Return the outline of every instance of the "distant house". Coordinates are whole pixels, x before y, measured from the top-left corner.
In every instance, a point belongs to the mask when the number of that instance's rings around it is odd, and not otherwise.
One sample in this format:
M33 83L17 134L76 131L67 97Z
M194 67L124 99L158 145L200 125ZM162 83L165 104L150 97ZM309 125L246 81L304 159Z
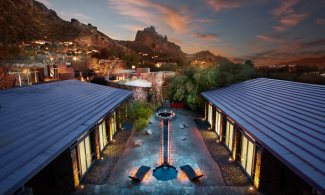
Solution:
M215 131L218 136L218 142L222 142L228 149L230 158L238 162L246 173L251 179L258 190L270 194L320 194L325 193L325 86L277 80L260 78L233 85L223 88L203 92L202 95L207 101L206 106L206 118L209 122L211 126L211 130Z
M18 192L27 187L32 189L34 193L45 193L43 189L58 189L66 191L73 191L94 162L101 157L101 153L108 144L112 141L113 137L119 126L116 116L122 116L120 105L132 95L131 91L119 89L73 80L68 80L0 91L0 194L10 194Z

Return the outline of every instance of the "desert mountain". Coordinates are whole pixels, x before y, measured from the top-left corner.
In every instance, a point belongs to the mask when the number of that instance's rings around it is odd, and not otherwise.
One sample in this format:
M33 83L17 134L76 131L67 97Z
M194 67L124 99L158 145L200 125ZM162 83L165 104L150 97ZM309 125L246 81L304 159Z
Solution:
M81 46L93 46L100 49L105 48L112 51L119 50L135 52L141 55L148 54L148 56L156 56L156 60L177 62L186 60L198 60L205 59L218 62L221 60L229 61L228 59L220 56L216 56L208 51L203 51L195 54L187 55L182 51L180 46L168 40L167 36L160 35L153 26L137 31L134 41L120 41L114 40L101 32L94 26L90 24L83 24L75 19L71 19L71 21L66 21L60 18L55 12L36 0L0 0L0 45L4 43L20 43L23 41L48 40L53 41L71 41Z
M97 30L98 29L90 24L86 25L81 23L75 19L71 19L71 22L61 19L53 10L49 9L40 2L33 0L1 0L0 3L0 43L6 42L13 43L24 41L42 40L65 41L72 41L78 44L83 45L100 47L111 47L116 46L116 43L109 37Z

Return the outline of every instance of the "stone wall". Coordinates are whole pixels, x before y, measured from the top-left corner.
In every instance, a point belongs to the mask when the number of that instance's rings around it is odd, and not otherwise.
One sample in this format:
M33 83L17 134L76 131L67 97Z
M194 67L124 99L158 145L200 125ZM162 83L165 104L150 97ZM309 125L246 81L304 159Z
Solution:
M133 91L134 92L132 97L133 97L134 100L141 101L149 102L153 101L152 98L153 93L152 88L144 87L140 87L128 86L112 82L108 82L108 86L118 88L129 90Z

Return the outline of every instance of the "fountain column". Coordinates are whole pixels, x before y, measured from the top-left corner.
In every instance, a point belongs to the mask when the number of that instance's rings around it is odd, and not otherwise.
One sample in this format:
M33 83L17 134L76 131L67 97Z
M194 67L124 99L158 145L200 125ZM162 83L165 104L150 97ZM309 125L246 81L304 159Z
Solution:
M166 112L157 113L157 117L161 120L162 120L161 135L161 152L160 159L161 165L157 167L157 168L153 170L153 174L156 178L156 179L165 181L175 179L177 176L177 171L175 167L170 164L170 131L170 121L175 115L175 113L164 111Z

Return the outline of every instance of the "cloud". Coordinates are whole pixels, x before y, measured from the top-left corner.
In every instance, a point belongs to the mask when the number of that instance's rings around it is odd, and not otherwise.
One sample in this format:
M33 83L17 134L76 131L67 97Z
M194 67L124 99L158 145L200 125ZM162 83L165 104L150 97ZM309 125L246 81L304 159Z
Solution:
M280 16L290 13L294 13L293 7L300 1L298 0L284 0L286 1L281 1L281 2L280 6L276 8L273 11L272 9L272 14L276 16Z
M275 42L279 41L280 40L272 36L266 35L257 35L256 38L257 38L264 41Z
M206 2L217 12L221 11L225 9L232 9L237 8L241 6L241 4L245 2L245 0L207 0Z
M316 18L316 23L320 25L325 25L325 17L324 19L322 18L318 18L317 20Z
M39 2L43 4L48 7L52 6L52 4L48 1L50 0L36 0Z
M272 28L277 31L280 32L282 32L286 30L287 28L287 27L279 25L275 26L272 27Z
M274 29L279 32L282 32L293 26L295 26L308 17L309 13L305 12L306 13L298 13L294 10L294 6L299 3L299 0L288 0L284 1L281 1L281 4L276 8L271 11L272 15L278 20L279 24L272 27Z
M199 19L195 19L194 22L206 24L215 22L215 20L206 18L197 18Z
M179 33L183 33L187 32L189 28L190 18L191 18L188 13L181 13L177 10L171 7L161 3L154 2L147 0L136 0L138 1L130 0L108 0L109 5L114 7L117 12L122 15L129 16L133 19L146 25L156 25L157 23L161 23L166 26Z
M307 18L308 14L308 13L297 14L293 13L294 14L290 14L285 16L280 19L280 23L284 25L285 26L294 26L296 25L306 18Z
M295 37L293 33L287 32L283 32L281 33L277 33L267 34L269 35L262 34L256 35L256 37L259 41L260 40L268 42L279 43L284 42L288 42L292 41L299 42L303 40L303 37Z
M199 38L200 39L213 41L211 40L217 40L218 38L219 37L215 34L211 33L194 33L195 37Z

